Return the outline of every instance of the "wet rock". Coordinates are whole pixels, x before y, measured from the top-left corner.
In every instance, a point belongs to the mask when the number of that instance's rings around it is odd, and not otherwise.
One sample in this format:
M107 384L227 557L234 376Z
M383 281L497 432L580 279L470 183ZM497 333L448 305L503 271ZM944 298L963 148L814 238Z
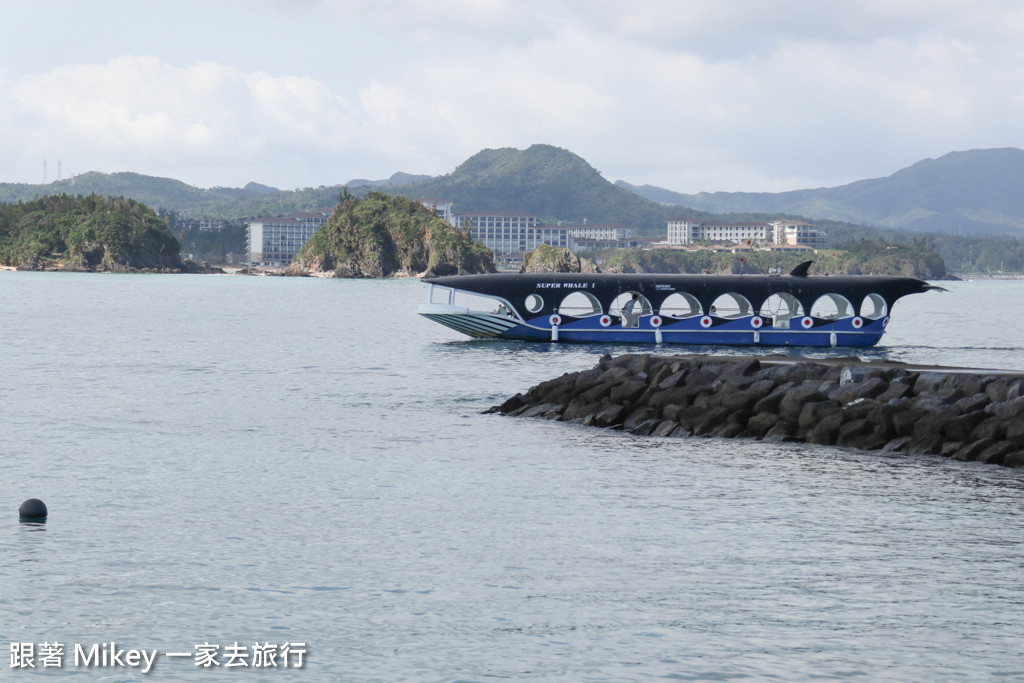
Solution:
M1019 447L1016 443L1005 442L996 442L990 445L978 454L977 460L984 463L1000 465L1004 463L1004 458L1008 455L1017 451Z
M796 422L805 404L825 400L826 398L819 390L817 382L810 382L796 387L785 393L778 405L778 413L782 418L791 422Z
M612 388L609 394L610 403L623 404L631 402L647 389L646 383L638 380L629 380Z
M672 435L675 430L680 426L677 423L671 420L663 420L651 433L652 436L656 436L667 437Z
M839 407L835 402L828 400L812 401L803 404L796 421L799 433L805 434L820 421L828 416L839 415L840 420L843 420Z
M964 442L970 439L972 432L987 418L986 414L980 411L975 411L951 417L943 422L942 429L942 434L947 440Z
M527 417L547 416L552 413L559 413L565 407L561 404L549 403L544 403L531 406L522 411L517 413L518 416Z
M747 387L739 391L734 391L729 393L722 397L720 402L722 406L735 411L750 411L757 402L773 391L776 387L775 383L770 380L762 379L751 384Z
M809 443L824 445L832 445L836 443L839 430L844 422L844 416L841 412L837 411L823 417L819 420L806 431L803 438Z
M1019 451L1011 452L1004 456L1002 464L1005 466L1017 468L1020 467L1024 467L1024 450L1017 450Z
M937 455L941 453L944 441L939 434L926 433L916 436L903 447L903 452L913 454L924 455L926 454Z
M885 379L878 377L873 377L863 382L855 383L849 383L843 386L843 390L839 393L838 400L842 403L848 403L855 400L865 398L874 398L882 394L889 388L889 384Z
M707 435L712 433L718 426L724 422L734 413L726 407L718 407L707 411L703 412L693 420L692 430L694 434L701 435Z
M627 412L625 407L613 404L608 404L593 416L592 425L600 427L612 427L621 425L624 418Z
M947 377L946 373L934 372L923 372L918 374L913 386L913 395L918 396L925 394L933 394L938 395L940 387Z
M992 415L1002 420L1012 420L1019 419L1024 416L1024 396L1019 396L993 406Z
M792 442L797 441L795 424L780 418L763 437L765 441L780 442Z
M760 400L754 403L754 413L777 413L779 405L793 386L793 382L786 382Z
M975 441L987 440L992 441L1003 440L1007 435L1007 422L994 417L987 417L982 422L977 425L971 434L970 440Z
M954 404L954 408L958 411L965 414L983 410L991 403L991 399L985 393L977 392L972 395L961 399Z
M596 402L589 402L579 398L575 398L566 406L562 416L563 421L576 421L581 420L588 415L592 415L601 410L603 404Z
M752 437L761 438L781 419L775 412L760 412L751 417L747 422L747 431Z
M632 431L642 423L653 418L657 417L655 411L651 408L644 406L636 409L625 418L623 422L623 429L627 431Z
M912 388L909 383L901 380L897 380L890 383L887 389L876 397L879 400L884 402L893 399L900 399L912 394Z
M999 424L1003 425L1004 430L1001 436L1010 441L1024 444L1024 420L1012 420L1007 422L1000 422Z
M622 426L624 429L635 435L644 436L652 435L655 430L662 424L662 420L655 418L649 418L631 427Z
M528 402L525 396L520 393L519 392L501 404L488 409L485 413L496 413L509 414L526 406Z
M978 459L978 456L994 443L997 443L990 439L983 439L967 444L953 454L952 457L958 460L965 461L973 461Z

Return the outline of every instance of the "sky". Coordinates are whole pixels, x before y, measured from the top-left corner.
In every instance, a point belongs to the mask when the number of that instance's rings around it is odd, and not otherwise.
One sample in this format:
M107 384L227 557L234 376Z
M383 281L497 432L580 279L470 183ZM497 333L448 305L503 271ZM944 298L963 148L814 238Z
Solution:
M830 186L889 175L918 161L960 150L1024 146L1024 4L1017 0L430 0L46 0L0 0L0 182L39 183L91 171L127 171L176 179L198 187L241 187L250 181L285 189L341 184L353 179L384 179L398 172L443 176L481 149L550 144L576 153L608 179L690 193L718 191L779 191Z

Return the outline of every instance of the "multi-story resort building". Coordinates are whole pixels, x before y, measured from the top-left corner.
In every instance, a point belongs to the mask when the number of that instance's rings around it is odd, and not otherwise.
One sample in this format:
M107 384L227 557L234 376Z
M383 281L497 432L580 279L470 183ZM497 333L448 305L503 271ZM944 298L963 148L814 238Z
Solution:
M824 243L825 233L815 229L812 225L798 221L783 221L732 223L709 221L693 218L680 218L667 221L668 243L674 245L690 245L703 241L741 244L748 241L755 242L772 242L776 245L805 246L819 249Z
M787 245L794 246L799 245L811 247L815 249L823 247L825 241L826 233L818 230L812 225L801 221L785 221L779 220L770 222L773 230L773 241L778 245Z
M275 267L288 265L301 248L326 221L330 212L311 212L278 217L258 219L247 223L247 249L249 256L249 263L253 265Z
M585 224L566 226L569 232L569 236L573 238L608 241L620 241L627 240L633 236L633 229L625 224Z
M520 213L479 212L471 213L453 214L454 226L469 230L472 241L482 242L496 254L520 253L533 250L542 244L557 247L568 248L570 244L568 229L554 225L542 224L536 216Z
M771 228L768 223L760 222L738 223L727 223L701 220L693 218L680 218L668 221L668 243L679 245L688 245L703 241L725 241L737 243L748 240L765 241L771 237Z
M606 224L584 223L585 224L565 226L569 233L570 248L580 253L615 248L637 248L641 242L633 237L634 229L626 224Z

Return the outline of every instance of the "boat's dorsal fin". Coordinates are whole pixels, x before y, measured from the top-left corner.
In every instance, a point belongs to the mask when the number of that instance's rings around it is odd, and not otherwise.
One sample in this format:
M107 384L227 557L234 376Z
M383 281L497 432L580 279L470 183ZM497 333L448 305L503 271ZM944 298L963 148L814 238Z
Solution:
M798 277L807 277L809 268L813 261L806 261L796 266L790 273L791 276Z

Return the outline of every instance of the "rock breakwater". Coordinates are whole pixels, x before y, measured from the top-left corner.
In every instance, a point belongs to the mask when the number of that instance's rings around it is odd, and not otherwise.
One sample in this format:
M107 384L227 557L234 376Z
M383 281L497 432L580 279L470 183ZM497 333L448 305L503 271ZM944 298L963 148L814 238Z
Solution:
M646 354L633 354L613 357L607 355L592 369L568 374L539 384L486 411L514 416L537 417L628 431L637 435L742 437L772 441L795 441L868 450L940 455L961 460L1024 467L1024 374L863 362L856 358L802 361L781 357L661 356Z

